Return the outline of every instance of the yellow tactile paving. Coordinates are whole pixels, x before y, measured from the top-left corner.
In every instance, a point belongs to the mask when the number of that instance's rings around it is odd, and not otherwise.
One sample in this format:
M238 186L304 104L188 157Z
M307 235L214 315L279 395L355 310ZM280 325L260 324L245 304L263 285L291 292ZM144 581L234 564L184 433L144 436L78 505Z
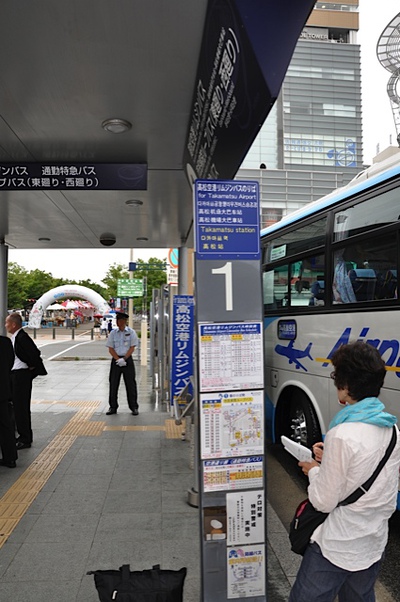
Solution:
M90 422L86 420L82 420L81 422L70 422L63 430L63 434L69 435L80 436L98 436L104 431L105 422Z
M70 407L85 407L94 408L96 409L101 405L99 401L70 401L65 403Z
M182 435L183 434L181 433L185 431L185 420L183 420L181 425L176 425L175 420L170 419L166 419L168 420L165 420L165 424L166 438L171 439L180 439Z
M124 432L129 431L142 431L140 432L149 431L165 431L165 427L160 425L152 426L139 426L129 425L131 426L124 425L121 425L117 426L105 426L103 430L106 431L120 431Z
M29 504L20 504L0 503L0 518L7 520L12 518L16 518L20 519L24 514L28 508Z
M4 536L5 533L10 532L10 529L16 528L15 527L19 519L13 519L7 518L9 519L0 519L0 537Z
M1 499L1 504L8 504L6 503L15 504L30 504L35 498L38 492L34 490L28 491L24 489L20 490L15 489L11 488Z

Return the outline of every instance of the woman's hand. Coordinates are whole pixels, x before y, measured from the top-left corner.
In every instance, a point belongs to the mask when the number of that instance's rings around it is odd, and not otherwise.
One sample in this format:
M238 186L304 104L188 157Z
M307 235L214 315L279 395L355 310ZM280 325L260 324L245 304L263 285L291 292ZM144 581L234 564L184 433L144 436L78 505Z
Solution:
M312 448L313 454L316 461L320 463L322 461L324 444L321 442L317 442L319 443L314 444Z
M310 462L299 462L298 464L302 469L302 470L305 475L308 475L309 471L314 467L319 467L320 465L317 461L313 460Z

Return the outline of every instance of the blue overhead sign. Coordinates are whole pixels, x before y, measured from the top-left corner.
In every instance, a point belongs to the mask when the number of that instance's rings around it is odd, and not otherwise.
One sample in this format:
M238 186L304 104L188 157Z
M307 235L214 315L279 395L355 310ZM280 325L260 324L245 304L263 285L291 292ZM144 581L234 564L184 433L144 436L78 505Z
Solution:
M259 198L259 183L254 181L222 181L196 180L195 185L194 206L195 224L195 247L197 259L249 259L256 260L260 258L260 234L259 219L260 215Z

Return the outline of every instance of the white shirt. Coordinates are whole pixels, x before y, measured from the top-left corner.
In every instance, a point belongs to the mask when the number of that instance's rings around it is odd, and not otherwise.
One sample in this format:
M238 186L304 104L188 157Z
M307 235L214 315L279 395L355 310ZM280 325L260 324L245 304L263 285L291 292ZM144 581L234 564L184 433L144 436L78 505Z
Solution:
M323 556L335 565L350 571L359 571L367 568L380 559L386 546L388 535L388 521L396 507L398 488L400 453L399 433L397 431L397 443L389 459L368 492L353 504L336 508L338 503L352 493L370 477L385 453L392 435L392 429L358 422L336 425L325 437L323 459L320 467L314 467L309 472L310 484L308 488L309 499L317 510L330 513L325 522L314 531L311 541L317 542L321 549Z
M106 346L110 348L114 348L116 352L120 357L125 355L128 350L131 346L138 346L138 338L136 332L132 329L128 327L124 327L126 328L122 331L118 328L111 331L107 340Z
M22 361L15 355L14 363L12 369L13 370L28 369L29 367L26 363ZM13 347L14 349L15 347L15 339L17 335L22 329L20 328L11 336L11 340Z

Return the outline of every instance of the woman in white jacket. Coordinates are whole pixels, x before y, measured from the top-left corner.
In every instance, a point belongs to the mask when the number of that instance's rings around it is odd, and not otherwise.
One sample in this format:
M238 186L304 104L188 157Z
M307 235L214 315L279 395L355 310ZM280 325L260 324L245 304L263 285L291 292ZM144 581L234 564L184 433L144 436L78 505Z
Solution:
M392 453L370 490L354 503L337 507L338 503L352 493L370 477L385 453L392 435L392 427L397 421L396 417L386 412L384 406L378 398L386 374L384 362L376 348L359 341L340 347L330 358L335 369L331 374L338 392L338 400L342 408L331 422L324 443L314 445L314 453L317 461L299 463L310 482L308 490L309 499L316 509L330 515L314 532L305 554L288 602L332 602L338 594L339 602L375 602L374 586L388 539L388 521L396 507L400 457L400 446L399 437Z

